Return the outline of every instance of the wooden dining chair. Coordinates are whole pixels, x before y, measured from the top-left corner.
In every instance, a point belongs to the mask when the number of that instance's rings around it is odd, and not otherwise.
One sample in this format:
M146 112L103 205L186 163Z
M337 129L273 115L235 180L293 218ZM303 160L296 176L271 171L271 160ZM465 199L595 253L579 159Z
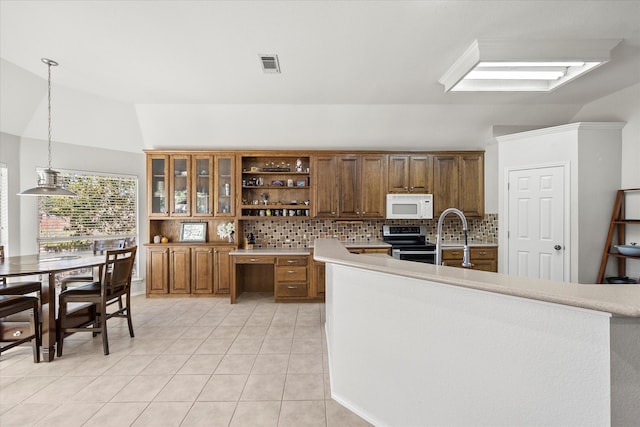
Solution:
M94 255L103 255L107 249L121 249L126 248L128 239L103 240L94 240L92 243L92 250ZM81 273L83 274L72 274L63 278L60 282L62 292L63 291L72 286L79 286L93 282L95 278L93 274ZM98 278L100 274L98 270Z
M131 279L137 246L129 248L112 250L107 250L105 263L102 268L101 279L90 284L68 289L60 293L56 333L57 347L57 357L62 356L64 337L76 332L92 332L94 336L98 333L102 334L104 355L109 355L107 320L114 317L119 317L127 319L130 336L134 337L130 306L130 297ZM95 320L87 319L79 325L78 319L74 317L75 309L68 306L72 303L94 304L95 308ZM117 310L110 306L118 302ZM125 303L121 302L124 296Z
M35 363L39 363L40 359L40 348L41 342L39 322L39 301L37 297L18 295L0 295L0 342L9 342L9 344L0 347L0 354L9 349L24 343L31 341L33 349L33 358ZM18 314L30 311L30 319L29 323L17 322L8 320L9 316ZM28 332L24 331L28 328Z

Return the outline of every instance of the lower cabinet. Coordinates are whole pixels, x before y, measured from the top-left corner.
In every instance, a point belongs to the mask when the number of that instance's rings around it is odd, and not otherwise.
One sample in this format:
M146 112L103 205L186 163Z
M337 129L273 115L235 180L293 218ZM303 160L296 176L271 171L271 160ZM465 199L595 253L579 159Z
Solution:
M277 257L274 270L274 297L276 301L280 300L306 298L309 296L308 275L308 256L295 256Z
M191 262L190 257L191 249L188 247L169 247L169 293L174 294L189 294L191 291Z
M472 265L471 269L493 272L498 272L497 247L470 247L470 256ZM458 267L461 267L463 256L463 252L462 248L455 248L453 249L443 249L442 253L443 265Z
M217 295L226 295L230 294L231 284L231 259L230 252L236 248L234 247L223 247L221 248L214 248L214 256L215 254L214 262L215 268L214 293Z
M192 295L228 295L230 290L230 259L229 252L235 247L193 246L148 246L147 251L147 265L146 286L148 295L159 294Z

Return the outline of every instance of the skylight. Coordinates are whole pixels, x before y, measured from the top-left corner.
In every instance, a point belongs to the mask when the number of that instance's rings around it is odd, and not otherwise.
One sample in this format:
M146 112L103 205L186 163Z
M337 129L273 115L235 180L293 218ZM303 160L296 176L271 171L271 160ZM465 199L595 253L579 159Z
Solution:
M607 62L611 51L621 40L550 41L529 41L511 42L499 40L476 40L441 78L439 82L445 86L445 91L479 91L512 92L522 91L541 92L551 91L560 86Z

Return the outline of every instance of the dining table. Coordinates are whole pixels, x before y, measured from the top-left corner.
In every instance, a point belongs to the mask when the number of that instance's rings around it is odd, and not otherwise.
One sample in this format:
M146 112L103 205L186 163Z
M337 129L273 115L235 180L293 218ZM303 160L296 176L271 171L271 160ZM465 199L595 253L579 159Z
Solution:
M41 304L42 312L41 316L42 326L42 360L49 362L53 360L55 355L56 331L56 275L62 272L97 267L106 263L106 255L96 255L91 252L85 253L78 252L65 254L45 254L13 256L0 259L0 278L40 275L46 275L48 280L42 280Z

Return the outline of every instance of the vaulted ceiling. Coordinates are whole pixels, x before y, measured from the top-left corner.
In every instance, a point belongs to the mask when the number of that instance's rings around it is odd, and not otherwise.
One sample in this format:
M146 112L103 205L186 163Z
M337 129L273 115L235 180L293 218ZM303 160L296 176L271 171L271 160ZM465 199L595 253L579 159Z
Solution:
M531 127L566 123L587 103L640 82L640 1L152 1L0 1L1 131L23 136L46 139L46 67L39 60L45 56L61 63L53 71L55 140L134 151L144 148L278 148L311 146L315 148L478 148L488 141L495 126ZM445 93L438 80L474 40L494 38L523 42L527 40L555 40L622 39L606 65L551 93ZM257 54L278 54L282 74L264 74Z

